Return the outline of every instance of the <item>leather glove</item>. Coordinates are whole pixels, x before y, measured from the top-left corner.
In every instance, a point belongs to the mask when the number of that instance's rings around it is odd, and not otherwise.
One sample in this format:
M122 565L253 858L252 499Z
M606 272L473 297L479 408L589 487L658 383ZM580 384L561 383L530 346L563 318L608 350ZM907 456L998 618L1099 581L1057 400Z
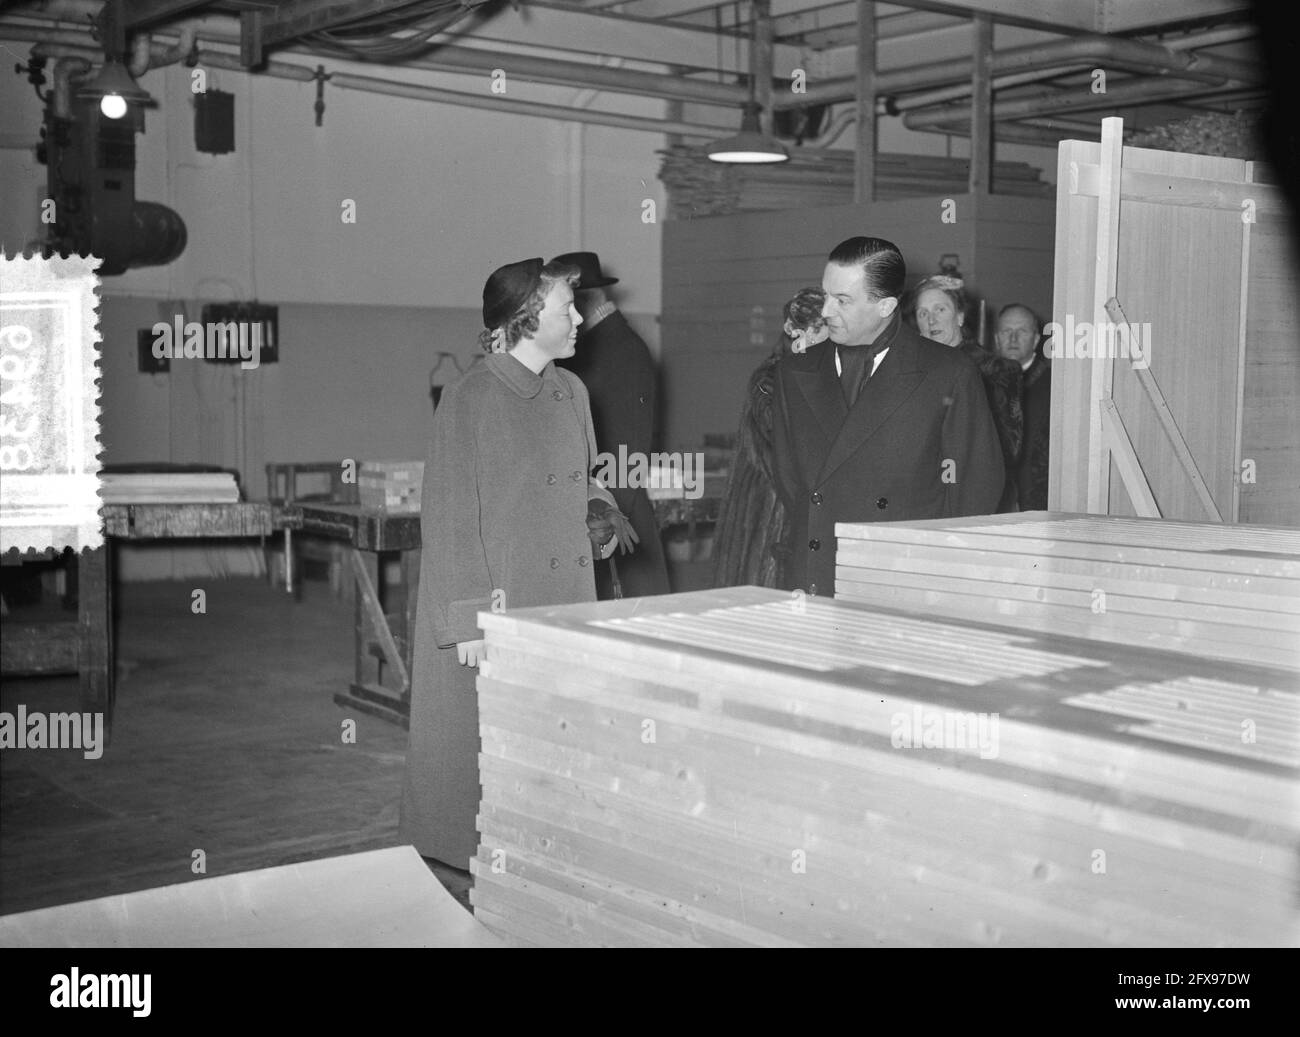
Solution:
M592 497L589 501L589 508L587 518L588 535L597 553L613 538L617 538L619 547L624 554L631 553L635 544L639 543L639 537L626 517L621 512L604 501Z

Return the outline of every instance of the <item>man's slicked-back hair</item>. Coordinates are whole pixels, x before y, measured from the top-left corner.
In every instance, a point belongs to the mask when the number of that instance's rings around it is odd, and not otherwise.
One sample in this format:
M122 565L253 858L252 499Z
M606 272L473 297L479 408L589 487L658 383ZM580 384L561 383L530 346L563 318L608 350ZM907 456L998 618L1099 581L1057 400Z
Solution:
M861 266L864 272L865 285L869 298L880 299L889 297L902 298L906 273L905 263L901 252L895 244L887 240L868 236L858 236L844 240L833 249L828 258L828 262L842 266Z

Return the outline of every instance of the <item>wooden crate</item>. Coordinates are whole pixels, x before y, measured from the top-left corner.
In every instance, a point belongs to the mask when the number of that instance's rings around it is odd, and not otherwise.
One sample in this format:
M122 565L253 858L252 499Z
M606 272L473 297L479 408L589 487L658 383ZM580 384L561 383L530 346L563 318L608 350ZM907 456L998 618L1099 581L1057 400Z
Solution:
M1149 945L1182 946L1297 944L1300 933L1294 893L1300 830L1300 692L1294 672L932 618L752 587L481 616L489 654L479 678L483 795L472 901L481 921L514 940L541 945ZM986 738L963 739L957 722L983 714Z
M1103 641L1160 648L1218 659L1300 668L1300 530L1038 512L1012 515L897 523L837 524L836 598L962 619L983 620L1035 631L1062 632Z
M1052 358L1049 507L1054 510L1293 526L1300 501L1300 350L1300 258L1287 225L1287 207L1275 172L1239 159L1121 146L1121 120L1103 119L1101 142L1064 141L1059 144L1052 320L1065 332L1058 344L1043 347ZM1146 330L1144 363L1106 349L1099 358L1071 348L1067 327L1131 324ZM1104 308L1117 299L1121 320Z

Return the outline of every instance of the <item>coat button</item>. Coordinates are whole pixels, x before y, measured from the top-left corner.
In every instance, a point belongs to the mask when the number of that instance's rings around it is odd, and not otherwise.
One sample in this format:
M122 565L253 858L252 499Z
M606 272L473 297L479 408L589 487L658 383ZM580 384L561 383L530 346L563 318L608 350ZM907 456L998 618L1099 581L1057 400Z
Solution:
M639 403L644 404L647 402L647 398L645 394L640 394L638 398L639 399Z
M816 538L812 538L809 542L809 549L813 551L818 551L821 545L820 540Z
M550 565L551 569L557 569L560 563L558 558L552 557L550 560Z
M824 499L820 492L813 492L810 497L811 502L815 505L820 505Z
M548 474L546 480L548 485L555 485L557 482L557 477L553 474Z
M554 400L559 401L563 399L565 395L558 389L553 391L552 395Z
M581 481L583 477L583 473L579 470L575 470L571 475L571 479L576 482Z
M875 505L880 510L885 510L888 506L888 499L884 497L876 498Z
M589 559L585 556L580 556L578 560L578 564L583 567L586 567L589 563Z
M810 583L807 590L807 594L814 596L817 594L817 587L816 583Z

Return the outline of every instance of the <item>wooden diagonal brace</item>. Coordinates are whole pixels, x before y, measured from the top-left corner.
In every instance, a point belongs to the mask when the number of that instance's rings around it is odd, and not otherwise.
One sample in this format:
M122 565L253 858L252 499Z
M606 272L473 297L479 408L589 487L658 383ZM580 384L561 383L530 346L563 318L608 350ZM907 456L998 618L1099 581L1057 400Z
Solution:
M1129 323L1117 299L1113 297L1106 304L1106 310L1119 335L1123 336L1125 349L1121 350L1121 355L1127 355L1138 380L1154 407L1158 418L1181 465L1189 477L1196 493L1208 515L1214 522L1223 522L1222 515L1217 506L1155 378L1146 364L1140 366L1133 361L1134 354L1129 341Z
M356 578L359 598L377 636L385 659L399 678L403 692L410 688L409 673L379 602L375 588L357 550L350 547L347 551L350 566Z
M1101 426L1108 446L1109 453L1120 473L1123 484L1138 515L1147 518L1161 518L1160 512L1113 399L1109 397L1102 401L1100 409Z

